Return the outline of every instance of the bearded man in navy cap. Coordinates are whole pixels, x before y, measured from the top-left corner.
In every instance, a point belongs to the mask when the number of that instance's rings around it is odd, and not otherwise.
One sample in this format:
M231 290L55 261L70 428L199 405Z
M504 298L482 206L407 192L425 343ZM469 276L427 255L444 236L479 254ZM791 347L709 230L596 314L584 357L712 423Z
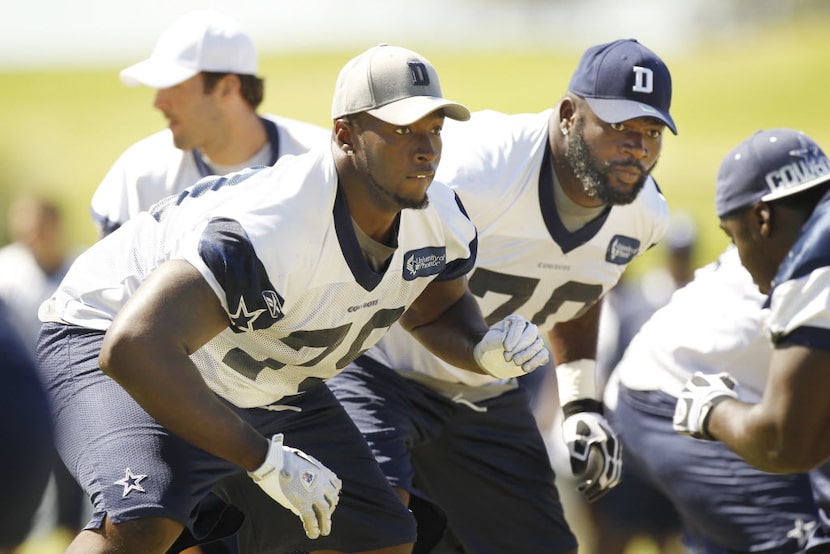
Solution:
M618 483L622 464L619 442L605 420L595 377L596 342L601 299L617 282L629 263L664 237L668 218L667 203L650 175L660 155L665 130L677 131L669 111L672 91L670 71L656 54L632 38L592 46L582 55L564 98L554 107L538 113L509 115L487 110L475 113L461 126L447 120L442 135L445 146L437 174L457 192L479 232L477 261L468 282L487 321L494 322L511 313L522 315L547 332L558 374L558 399L554 382L543 383L538 396L564 412L561 434L552 448L565 452L567 471L588 501L598 498ZM574 552L578 544L565 519L548 451L530 404L528 376L509 375L493 376L474 375L437 358L395 325L385 337L328 383L367 439L388 480L420 521L417 551L426 551L437 535L443 535L441 552L458 542L466 553L543 552L556 554ZM544 429L559 428L559 424L541 417ZM444 534L439 522L446 520L449 531Z

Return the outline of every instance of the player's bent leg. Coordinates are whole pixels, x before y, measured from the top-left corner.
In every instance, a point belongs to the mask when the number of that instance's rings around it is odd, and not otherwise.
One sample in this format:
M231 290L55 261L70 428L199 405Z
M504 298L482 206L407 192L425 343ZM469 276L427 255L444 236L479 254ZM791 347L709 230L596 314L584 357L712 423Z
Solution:
M671 425L677 398L658 391L635 391L622 387L619 392L614 418L625 430L623 441L628 451L627 467L660 490L676 508L684 523L686 546L708 551L797 553L803 551L811 530L817 526L819 517L808 478L803 474L774 474L762 472L749 465L722 443L696 440L676 433Z
M332 526L330 535L310 539L306 536L299 518L273 500L244 473L222 480L213 491L225 502L238 508L246 515L237 536L241 552L409 552L418 532L415 519L388 483L360 432L327 387L318 385L308 390L301 396L285 401L281 410L247 410L238 412L266 436L276 432L284 433L286 444L312 455L337 474L343 484L338 504L332 515ZM294 405L302 411L287 409Z
M131 520L115 525L107 518L100 529L82 531L73 541L64 553L67 554L164 554L180 534L183 528L181 523L165 518L143 518Z
M577 541L566 520L555 482L555 474L549 463L547 453L524 391L514 390L477 402L474 409L458 402L451 425L446 427L442 437L416 449L414 459L419 488L446 513L450 533L467 553L490 554L505 552L545 552L549 554L571 554L577 552ZM446 552L443 542L436 552Z

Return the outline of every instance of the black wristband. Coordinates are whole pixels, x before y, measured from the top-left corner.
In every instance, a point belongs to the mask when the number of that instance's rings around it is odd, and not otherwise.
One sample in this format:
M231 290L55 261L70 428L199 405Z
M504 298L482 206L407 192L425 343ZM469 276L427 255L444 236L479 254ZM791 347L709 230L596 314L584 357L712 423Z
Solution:
M563 414L565 418L576 413L585 412L592 412L599 413L600 415L604 414L604 408L601 402L590 398L585 398L572 401L569 402L562 407Z

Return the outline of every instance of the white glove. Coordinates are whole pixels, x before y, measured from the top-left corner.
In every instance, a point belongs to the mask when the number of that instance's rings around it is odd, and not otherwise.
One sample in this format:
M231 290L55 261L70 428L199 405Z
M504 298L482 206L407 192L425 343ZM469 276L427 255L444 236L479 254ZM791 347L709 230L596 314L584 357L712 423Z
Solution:
M577 480L577 488L584 496L588 502L593 502L601 497L620 482L622 467L622 445L604 417L596 411L579 411L571 414L565 409L562 433L569 452L572 473Z
M306 535L312 539L329 535L331 528L331 517L338 503L342 482L334 473L315 458L299 450L283 445L283 434L276 434L271 439L264 463L256 470L247 474L273 499L299 517L302 521Z
M686 383L678 398L673 419L673 427L676 432L704 440L717 440L709 434L707 426L709 415L713 407L722 401L731 398L737 398L737 393L733 390L737 383L728 373L708 374L696 372Z
M493 325L474 348L474 357L479 366L492 376L502 379L516 377L529 373L548 362L549 358L549 353L538 331L537 326L517 315L510 315Z

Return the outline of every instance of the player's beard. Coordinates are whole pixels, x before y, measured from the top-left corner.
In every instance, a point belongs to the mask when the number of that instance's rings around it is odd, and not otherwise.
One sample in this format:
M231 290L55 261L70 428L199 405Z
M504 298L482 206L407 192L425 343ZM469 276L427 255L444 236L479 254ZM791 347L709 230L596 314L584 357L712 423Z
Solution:
M584 122L583 118L578 118L570 132L566 146L565 155L576 176L582 183L586 194L598 198L604 205L624 205L629 204L635 200L642 189L649 173L640 163L635 160L623 162L607 162L603 164L597 162L584 138ZM640 172L640 177L629 189L616 189L610 185L608 174L613 166L635 166Z
M425 194L419 199L406 197L398 193L391 191L375 179L373 175L372 165L367 156L362 156L357 153L355 155L357 168L364 174L367 182L369 194L375 199L380 206L392 206L400 210L405 209L425 209L429 204L429 197Z

